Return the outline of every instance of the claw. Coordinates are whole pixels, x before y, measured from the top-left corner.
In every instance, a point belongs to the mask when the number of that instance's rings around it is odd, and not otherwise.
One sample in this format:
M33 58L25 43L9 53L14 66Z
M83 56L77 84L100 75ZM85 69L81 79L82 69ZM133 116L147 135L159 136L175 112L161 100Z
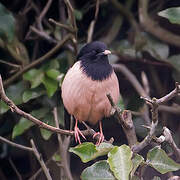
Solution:
M76 122L74 129L75 140L77 143L78 141L80 145L81 144L80 137L80 135L86 140L85 136L83 134L80 130L77 125L78 123L77 119Z
M97 146L99 146L101 142L102 143L104 140L104 135L103 134L101 120L99 123L100 128L100 132L98 132L93 135L93 139L97 136L99 136L99 138L97 142L96 143Z

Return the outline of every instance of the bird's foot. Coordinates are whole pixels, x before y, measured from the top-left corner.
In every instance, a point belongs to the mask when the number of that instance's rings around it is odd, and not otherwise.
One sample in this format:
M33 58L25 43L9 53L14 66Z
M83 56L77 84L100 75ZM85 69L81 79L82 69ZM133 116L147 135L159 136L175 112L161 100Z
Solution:
M77 143L78 141L80 145L81 143L80 138L80 134L86 141L86 138L77 126L75 126L74 129L75 140Z
M102 143L104 140L104 136L102 132L98 132L93 135L93 139L97 136L99 136L98 141L96 143L97 146L99 146L101 142Z

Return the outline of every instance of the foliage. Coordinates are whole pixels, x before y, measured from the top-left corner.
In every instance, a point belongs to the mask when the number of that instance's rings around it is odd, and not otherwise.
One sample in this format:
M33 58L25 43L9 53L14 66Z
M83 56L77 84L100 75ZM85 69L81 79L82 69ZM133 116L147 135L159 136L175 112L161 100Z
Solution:
M134 179L135 173L138 167L140 166L147 165L152 167L158 171L162 174L169 172L176 171L180 169L180 165L170 158L168 156L160 147L155 147L148 152L146 161L144 161L144 159L141 155L137 154L133 155L132 157L133 152L131 150L128 145L114 146L109 144L102 143L99 147L94 145L91 143L87 142L70 149L70 152L72 152L79 156L83 162L87 162L96 158L97 156L97 148L100 148L101 150L98 154L98 156L102 156L106 154L108 157L107 161L99 161L90 166L85 169L84 170L81 175L82 180L88 180L92 178L95 180L101 179L99 178L104 177L104 179L109 179L107 178L113 179L113 177L119 180L125 180ZM92 174L95 170L95 174L93 176Z

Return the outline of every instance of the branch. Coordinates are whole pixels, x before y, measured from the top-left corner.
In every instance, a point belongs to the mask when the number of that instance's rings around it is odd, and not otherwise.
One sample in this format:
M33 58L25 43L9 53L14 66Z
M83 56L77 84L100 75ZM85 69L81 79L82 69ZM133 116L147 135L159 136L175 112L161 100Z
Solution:
M13 101L8 98L5 93L3 86L1 75L0 76L0 99L6 103L10 108L12 112L14 112L27 119L31 121L37 125L41 128L43 128L49 130L49 131L61 134L72 136L74 136L74 131L71 131L58 128L51 126L41 121L34 117L30 114L23 111L16 106ZM91 129L92 130L86 129L88 130L81 131L85 137L86 136L90 135L92 136L96 133L95 131Z
M12 112L15 112L21 116L29 120L38 125L40 126L38 127L44 128L53 132L59 133L61 134L72 135L75 133L72 131L65 130L57 128L56 128L45 123L41 121L29 114L23 111L16 106L13 102L13 101L8 98L5 93L4 90L2 82L2 79L0 75L0 99L6 103L10 108Z
M37 19L38 27L39 29L43 31L42 22L43 17L44 17L51 5L52 1L53 0L48 0L44 8L40 14Z
M33 151L32 148L21 145L8 140L5 138L1 136L0 137L0 141L8 144L12 146L23 150L32 152Z
M150 130L148 134L144 139L144 140L140 142L140 143L135 145L132 147L132 151L135 153L137 153L143 149L145 147L150 144L151 141L155 132L156 128L158 124L158 122L157 120L154 124L153 120L152 123L150 127Z
M158 105L164 103L168 101L174 97L176 96L180 96L180 85L177 81L175 85L176 86L175 89L165 96L161 98L156 100L156 101Z
M157 22L151 19L148 14L148 4L149 0L139 0L139 19L142 26L144 27L145 31L146 31L152 34L159 39L168 43L174 45L178 47L180 47L180 36L174 34L169 31L166 30L159 26Z
M51 18L50 17L49 21L54 24L60 27L65 29L66 30L71 33L75 33L75 31L71 26L64 24L58 22Z
M22 180L22 176L21 175L18 171L11 158L9 158L9 162L11 165L17 176L19 180Z
M132 149L132 151L137 153L138 152L140 151L149 144L150 144L151 141L155 132L156 128L158 124L158 108L159 104L166 102L176 96L179 95L180 87L178 83L176 83L176 88L171 92L163 97L159 99L154 98L150 99L149 98L141 97L141 98L145 100L148 105L150 105L151 109L152 119L152 123L150 127L148 127L150 130L148 134L144 139L143 141L138 144L133 146Z
M64 0L64 4L65 3L68 10L68 16L71 22L73 29L74 27L75 33L75 39L77 39L77 29L76 20L74 14L74 10L69 0Z
M88 29L88 36L87 41L88 43L92 41L92 37L93 35L94 29L98 16L99 10L99 6L100 2L99 1L101 0L96 0L96 7L94 19L92 20Z
M118 71L124 74L126 78L130 81L133 86L139 94L140 96L149 97L145 90L144 89L138 81L134 74L124 65L122 64L114 64L112 65L116 72L117 71Z
M175 143L172 137L170 130L166 127L164 127L163 130L163 134L165 138L165 141L169 143L169 144L173 150L176 157L176 161L179 162L180 160L180 150Z
M177 106L171 106L163 105L159 105L159 111L164 111L169 113L180 114L180 106L179 105Z
M111 105L113 110L113 114L114 116L122 126L127 138L129 146L132 146L137 143L137 139L135 131L135 128L133 124L131 112L127 110L124 110L122 113L121 111L115 104L113 101L113 100L110 94L107 94L107 97Z
M61 169L61 179L64 179L63 175L64 173L69 180L73 180L72 175L70 170L70 166L68 154L68 150L70 143L71 138L70 136L66 137L65 136L63 140L62 141L62 136L59 134L57 134L58 141L59 145L59 151L61 158L61 163L63 167L63 169ZM57 110L56 106L53 111L54 118L55 122L57 128L59 128L59 123Z
M47 34L45 31L39 30L36 28L32 26L30 26L30 30L31 30L39 36L44 39L50 42L50 43L57 44L57 41Z
M45 175L48 180L52 180L52 178L49 172L49 170L46 166L41 156L37 150L33 140L31 138L31 143L34 154L39 162L42 168L44 173L45 173Z
M17 79L24 73L28 71L30 69L38 65L48 59L60 49L71 37L71 34L67 34L58 44L47 53L43 56L37 59L30 64L27 65L21 70L8 79L4 81L4 87L6 87Z
M134 28L136 32L139 32L139 27L138 22L137 24L135 17L134 19L134 15L130 12L132 11L129 11L128 7L124 6L117 0L111 0L111 1L115 8L116 8L120 11L119 12L123 14L131 24L133 28Z

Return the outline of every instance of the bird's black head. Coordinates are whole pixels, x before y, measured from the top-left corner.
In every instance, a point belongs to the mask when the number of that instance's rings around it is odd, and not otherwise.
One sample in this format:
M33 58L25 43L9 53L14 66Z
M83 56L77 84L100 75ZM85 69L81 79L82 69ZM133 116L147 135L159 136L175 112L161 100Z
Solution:
M111 53L107 48L106 44L102 43L104 42L95 41L85 45L80 51L78 55L78 60L80 60L82 69L86 74L86 75L90 77L94 80L99 80L101 81L109 77L112 72L112 66L109 64L108 57L107 55Z

